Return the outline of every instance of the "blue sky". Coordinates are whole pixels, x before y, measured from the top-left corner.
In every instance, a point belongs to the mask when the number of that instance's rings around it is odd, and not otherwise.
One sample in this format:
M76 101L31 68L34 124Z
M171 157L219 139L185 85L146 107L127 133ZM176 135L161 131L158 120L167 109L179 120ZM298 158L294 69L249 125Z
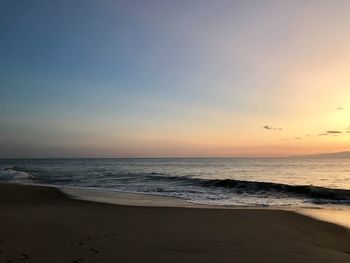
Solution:
M0 2L0 70L1 86L0 109L0 157L51 157L190 156L220 156L284 154L295 151L315 151L316 144L325 149L337 149L348 145L349 140L319 142L315 141L306 143L307 147L296 142L288 145L281 144L281 137L292 137L308 131L317 132L329 126L341 129L348 114L319 119L339 105L344 106L349 96L346 74L349 38L348 1L307 1L303 2L283 1L91 1L82 0L64 1L4 0ZM265 124L290 127L287 134L269 135L260 127ZM314 76L322 75L327 64L341 73L321 82L328 84L323 87ZM299 111L307 119L318 120L309 127L295 114ZM322 94L335 89L331 100ZM320 94L315 102L315 92Z

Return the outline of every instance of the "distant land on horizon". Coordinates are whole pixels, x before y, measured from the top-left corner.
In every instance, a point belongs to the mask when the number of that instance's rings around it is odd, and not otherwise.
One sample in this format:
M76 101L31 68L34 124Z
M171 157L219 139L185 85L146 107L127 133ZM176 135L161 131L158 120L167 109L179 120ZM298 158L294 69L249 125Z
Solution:
M350 151L343 151L341 152L326 153L316 154L298 155L291 156L291 157L296 158L350 158Z

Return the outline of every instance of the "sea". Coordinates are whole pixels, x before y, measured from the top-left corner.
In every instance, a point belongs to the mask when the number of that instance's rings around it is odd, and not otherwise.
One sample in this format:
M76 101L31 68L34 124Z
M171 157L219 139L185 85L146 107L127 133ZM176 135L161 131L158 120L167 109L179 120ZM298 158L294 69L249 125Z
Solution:
M239 158L107 158L105 159L0 159L0 182L36 185L42 185L100 190L177 197L193 203L202 204L230 206L287 207L343 207L350 208L350 158Z

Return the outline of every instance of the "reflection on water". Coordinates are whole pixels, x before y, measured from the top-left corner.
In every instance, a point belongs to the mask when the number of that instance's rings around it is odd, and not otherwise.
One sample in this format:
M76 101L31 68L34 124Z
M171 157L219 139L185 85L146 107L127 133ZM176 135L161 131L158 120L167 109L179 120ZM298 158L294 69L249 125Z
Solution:
M330 208L328 209L326 208L322 209L300 209L296 210L302 214L303 214L320 220L329 222L344 226L350 230L350 209L346 208L343 209L339 208L340 209Z

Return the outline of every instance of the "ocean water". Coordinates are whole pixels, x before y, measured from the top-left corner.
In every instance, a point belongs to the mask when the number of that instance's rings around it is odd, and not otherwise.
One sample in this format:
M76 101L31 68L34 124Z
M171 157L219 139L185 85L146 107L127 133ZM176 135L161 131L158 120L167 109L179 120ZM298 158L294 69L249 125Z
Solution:
M350 159L298 159L294 158L268 159L247 158L243 159L233 158L183 158L138 159L36 159L0 160L0 182L8 182L24 184L33 184L101 189L108 191L163 195L174 197L179 197L194 203L222 205L255 206L274 206L311 207L334 206L350 207Z

